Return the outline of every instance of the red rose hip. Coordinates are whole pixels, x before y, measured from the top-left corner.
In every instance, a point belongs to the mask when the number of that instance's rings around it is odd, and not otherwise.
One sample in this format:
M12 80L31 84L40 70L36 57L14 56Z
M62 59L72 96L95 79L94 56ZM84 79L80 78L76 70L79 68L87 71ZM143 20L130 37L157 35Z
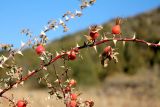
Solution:
M121 30L120 25L114 25L112 28L112 34L120 34L121 32Z
M97 32L91 31L90 34L91 38L94 40L98 38L99 37L99 33Z
M27 106L27 102L23 100L19 100L16 105L18 106L16 107L26 107Z
M75 100L71 100L69 103L69 107L76 107L77 103Z
M71 51L68 56L68 59L73 60L77 59L76 58L76 52L75 51Z
M38 45L36 48L36 52L39 56L40 55L45 51L45 48L42 46L44 45Z
M72 93L71 95L70 93L71 100L76 100L77 98L77 94Z
M104 48L104 53L107 54L112 51L112 50L111 46L108 46Z
M66 93L70 92L71 90L72 89L68 86L67 86L64 91Z
M72 86L76 85L76 81L73 79L71 79L68 84L70 85L68 86Z

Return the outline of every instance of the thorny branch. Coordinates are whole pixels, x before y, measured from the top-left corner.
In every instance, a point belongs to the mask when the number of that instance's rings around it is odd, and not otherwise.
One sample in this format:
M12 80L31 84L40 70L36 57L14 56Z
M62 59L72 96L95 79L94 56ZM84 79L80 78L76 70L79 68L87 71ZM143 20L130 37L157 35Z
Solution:
M142 40L134 38L107 38L99 41L97 41L92 44L88 44L84 43L84 45L77 47L74 48L69 51L77 51L82 49L91 47L103 44L104 43L106 43L110 41L115 41L113 40L118 41L133 42L141 43L145 44L149 46L158 47L160 47L160 43L156 44L157 43L152 43ZM22 79L12 84L7 88L3 89L0 93L0 97L2 97L3 94L9 90L13 88L14 85L17 85L21 83L22 82L27 80L35 74L43 69L43 68L44 67L48 66L53 63L59 59L63 58L61 57L67 54L67 52L63 52L65 53L62 53L56 56L46 64L37 69L32 71L31 73L23 77L22 78Z

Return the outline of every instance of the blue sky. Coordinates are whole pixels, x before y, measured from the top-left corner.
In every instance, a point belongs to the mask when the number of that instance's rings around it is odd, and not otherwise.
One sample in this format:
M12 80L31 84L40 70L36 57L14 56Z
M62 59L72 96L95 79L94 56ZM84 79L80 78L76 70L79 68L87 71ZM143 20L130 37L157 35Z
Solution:
M1 0L0 5L0 43L7 43L12 44L16 47L20 47L20 41L26 41L26 37L20 34L20 31L24 28L28 28L35 34L33 35L38 35L48 20L53 19L58 19L68 10L72 11L79 10L79 6L80 4L79 0ZM84 10L83 13L84 15L80 18L73 19L67 24L70 29L71 30L67 33L63 33L62 29L58 29L55 31L51 31L47 34L50 40L50 41L54 39L59 38L67 34L76 32L76 31L87 28L89 25L96 24L101 24L114 18L119 16L120 17L124 17L133 16L155 8L159 6L160 6L160 0L97 0L97 2L92 6Z

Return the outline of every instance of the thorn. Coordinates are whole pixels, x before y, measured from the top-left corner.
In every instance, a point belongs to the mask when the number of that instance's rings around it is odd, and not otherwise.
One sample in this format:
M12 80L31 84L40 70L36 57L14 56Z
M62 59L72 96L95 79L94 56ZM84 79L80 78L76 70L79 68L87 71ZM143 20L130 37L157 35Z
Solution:
M44 35L45 36L46 35L44 31L41 31L40 35Z
M93 46L93 47L95 50L97 54L97 50L96 46Z
M39 57L40 59L44 61L45 60L44 57Z
M78 42L76 46L76 47L80 47L78 44Z
M65 23L60 19L59 20L59 24L61 24L61 25Z
M25 84L24 83L24 81L20 82L21 85Z
M45 25L44 28L46 31L48 29Z
M117 40L114 39L113 42L116 47Z
M2 64L0 64L0 68L4 68Z
M80 17L82 14L82 12L80 11L75 10L77 11L75 12L78 17Z
M7 57L6 57L2 55L4 62L7 60Z
M69 21L69 17L67 16L65 16L65 21Z
M123 46L125 46L126 41L123 41Z
M18 85L16 84L12 87L17 88Z
M42 69L47 71L47 67L42 67L44 68Z
M115 38L115 36L117 35L113 34L113 38Z
M104 39L102 35L101 38L102 41Z
M60 55L59 54L56 50L56 56Z
M57 79L53 82L58 83L60 81Z
M60 66L61 68L65 68L65 66Z
M152 43L147 43L148 46L152 45L150 44Z
M21 42L21 46L22 48L25 44L22 40Z
M136 39L136 34L135 32L132 39Z
M22 52L20 50L18 51L17 52L17 53L23 56Z
M109 39L105 36L104 35L104 40L108 40Z
M30 71L28 71L28 75L29 75L33 72Z

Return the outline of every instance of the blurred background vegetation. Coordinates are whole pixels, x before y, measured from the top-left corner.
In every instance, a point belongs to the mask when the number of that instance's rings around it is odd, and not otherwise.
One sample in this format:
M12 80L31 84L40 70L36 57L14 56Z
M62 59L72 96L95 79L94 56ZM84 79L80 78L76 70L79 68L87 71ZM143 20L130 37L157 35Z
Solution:
M83 58L82 60L79 56L74 62L72 61L67 62L67 65L71 67L72 71L68 73L79 82L79 84L86 86L91 86L104 84L106 79L113 76L117 74L124 74L128 76L129 77L131 77L135 75L143 69L143 72L154 72L154 70L155 66L159 68L156 69L160 69L160 47L149 47L143 44L139 43L134 43L130 42L126 43L125 48L121 42L118 42L116 48L113 43L113 42L109 42L109 43L101 45L97 47L98 51L98 53L97 54L93 48L84 49L80 51L81 54ZM143 14L138 15L134 17L130 17L123 21L122 27L122 31L123 37L132 37L135 32L137 36L137 38L146 40L147 41L157 43L160 41L160 8L151 11ZM71 47L75 47L77 43L81 46L85 40L84 35L88 34L88 28L73 34L67 35L61 39L55 40L51 42L46 46L46 50L50 52L55 53L55 51L59 51L63 49L66 50L70 49ZM24 71L26 71L34 69L38 67L40 61L38 57L33 49L27 49L22 53L25 53L23 57L18 55L16 56L16 60L17 64L24 67ZM110 62L108 67L107 68L103 68L100 63L100 59L99 56L103 49L106 45L110 45L114 47L120 54L118 55L119 61L116 65L114 62ZM35 75L36 78L34 78L30 79L27 83L29 83L32 88L36 88L39 87L38 80L38 78L42 76L46 71L42 71ZM112 20L108 22L103 24L104 29L100 32L102 36L105 32L110 32L115 20ZM51 81L55 81L55 77L52 71L53 70L53 66L49 66L48 70L50 70L46 72L50 73L49 77ZM61 61L59 61L55 63L57 71L62 72L63 68L58 67L62 65ZM1 78L6 76L5 75L5 70L0 69L0 74ZM158 70L158 74L157 77L160 78L160 73ZM44 87L44 83L39 86ZM143 77L143 73L142 72L142 77ZM2 51L1 54L3 53Z

